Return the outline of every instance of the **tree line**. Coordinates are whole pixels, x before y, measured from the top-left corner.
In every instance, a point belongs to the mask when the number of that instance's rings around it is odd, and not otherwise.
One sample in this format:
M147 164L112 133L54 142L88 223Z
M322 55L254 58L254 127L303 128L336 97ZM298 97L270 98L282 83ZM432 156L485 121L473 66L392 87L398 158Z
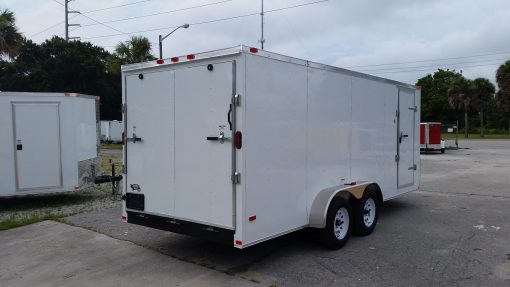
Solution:
M422 94L421 101L421 122L436 121L448 124L454 124L458 119L460 128L464 131L464 136L468 137L469 133L479 133L483 138L487 129L491 133L502 133L506 132L510 133L510 61L507 61L499 67L496 73L496 81L499 89L496 93L496 87L486 78L467 79L461 73L454 70L444 70L440 69L434 73L421 78L417 82L417 86L421 87Z
M10 10L0 10L0 91L53 92L77 92L94 95L100 97L100 116L102 120L121 120L121 96L122 92L120 70L121 65L146 61L156 59L151 53L151 43L147 38L138 36L132 37L127 41L117 44L114 54L101 47L93 45L89 42L73 41L68 42L61 38L56 36L41 43L37 44L21 35L16 28L14 15Z
M14 14L8 10L0 10L0 91L61 92L77 92L101 96L101 119L106 120L121 119L121 84L120 69L121 65L146 61L156 59L151 53L151 43L146 37L136 36L117 45L113 54L88 42L68 41L58 37L52 37L39 45L24 37L16 30ZM455 70L445 70L441 69L418 80L416 85L420 86L422 92L421 121L438 121L444 123L455 123L458 119L466 137L471 132L479 132L482 138L486 131L493 133L510 132L510 60L499 67L496 74L498 89L486 78L468 79Z

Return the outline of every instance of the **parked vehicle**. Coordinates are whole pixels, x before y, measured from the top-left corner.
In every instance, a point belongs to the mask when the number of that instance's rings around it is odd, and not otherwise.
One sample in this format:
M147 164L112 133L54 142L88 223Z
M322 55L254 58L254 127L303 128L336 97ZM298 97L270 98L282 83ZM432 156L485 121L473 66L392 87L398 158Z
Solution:
M419 132L420 90L415 86L252 48L241 46L221 50L123 66L123 118L127 138L124 147L124 199L122 217L126 222L224 242L238 248L244 248L293 231L309 227L319 229L324 243L331 248L340 248L348 241L351 231L361 235L369 235L375 228L382 202L418 189L420 177Z
M99 172L99 144L98 97L69 93L36 93L0 92L0 159L0 196L12 196L77 190L94 184L94 178Z
M445 141L441 137L441 123L437 122L425 122L420 124L420 150L425 152L434 151L439 151L444 154L445 150Z
M122 121L112 120L114 121L101 121L101 141L107 143L118 143L122 142L122 135L124 127Z

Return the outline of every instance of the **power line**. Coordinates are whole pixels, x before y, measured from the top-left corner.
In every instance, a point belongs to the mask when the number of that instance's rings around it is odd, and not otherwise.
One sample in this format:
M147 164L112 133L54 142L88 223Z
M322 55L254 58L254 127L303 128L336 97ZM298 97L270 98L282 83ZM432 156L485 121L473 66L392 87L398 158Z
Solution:
M120 5L112 6L98 9L90 10L81 13L85 14L92 13L93 13L101 11L114 9L119 8L136 4L152 1L150 0L145 0L141 1L138 1L124 4Z
M494 53L484 54L465 56L459 57L441 58L425 60L420 60L404 62L385 63L381 64L366 65L352 66L348 66L344 68L354 68L371 67L382 66L391 65L408 64L412 63L431 62L436 61L451 60L458 59L471 58L478 57L495 55L510 54L510 52L501 52L499 53Z
M188 24L194 26L207 24L225 21L242 18L248 17L256 15L260 15L260 12L250 13L246 14L223 18L216 19L212 20L190 23ZM310 5L317 4L329 1L330 0L321 0L307 3L279 8L265 11L264 14L271 13L291 9ZM165 27L149 29L129 32L125 34L136 34L157 31L171 29L175 28L180 26L168 26L170 27ZM120 36L124 34L110 34L108 35L103 35L84 38L82 39L84 40L102 38Z
M228 2L230 2L233 0L225 0L223 1L222 1L210 3L199 5L189 7L178 9L161 12L154 13L145 15L129 17L112 20L102 22L104 23L111 23L125 21L143 18L161 15L166 14L183 11L199 8L220 4ZM94 26L99 24L88 24L86 25L82 25L82 27Z
M124 32L115 28L98 21L88 16L82 14L78 11L74 9L73 9L74 10L73 12L77 13L82 16L97 23L113 30L127 35L128 34ZM56 0L52 0L55 2L67 8L67 2L70 0L63 0L66 1L66 4L62 4L62 3ZM67 26L70 25L66 23L66 30L67 30ZM66 40L68 37L67 32L66 33ZM66 18L67 16L67 9L66 11Z
M127 6L151 1L152 0L145 0L141 1L138 1L130 3L102 8L98 9L90 10L83 12L80 13L82 14L95 13L95 12L113 9L119 8ZM40 31L29 36L30 38L38 35L51 29L60 25L66 21L61 21L44 29ZM72 19L78 16L76 14L75 16L70 18L71 19Z
M383 71L398 70L402 70L418 68L433 67L437 67L443 65L443 66L454 65L472 64L477 63L481 63L491 61L503 61L509 59L507 58L500 58L498 59L491 59L472 61L465 62L449 63L437 64L421 66L416 66L400 67L384 68L380 69L358 70L356 71L363 72L372 72Z
M384 74L399 73L416 72L421 71L425 71L436 70L433 68L427 68L429 69L424 69L408 70L396 71L382 72L370 73L373 74ZM448 67L448 69L466 69L476 67L490 66L494 66L501 65L501 62L497 62L499 63L484 64L480 65L461 66L455 67Z

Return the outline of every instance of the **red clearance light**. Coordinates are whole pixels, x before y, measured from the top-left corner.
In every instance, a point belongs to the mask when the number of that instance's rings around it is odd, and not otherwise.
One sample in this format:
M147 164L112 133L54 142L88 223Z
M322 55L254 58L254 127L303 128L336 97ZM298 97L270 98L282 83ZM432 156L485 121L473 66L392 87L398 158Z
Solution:
M242 241L240 240L235 240L235 244L238 245L242 245Z
M349 183L345 183L344 185L355 185L358 183L355 181L353 181Z
M156 63L159 64L163 64L164 62L164 60L162 59L157 59Z
M172 57L171 60L171 62L178 62L179 61L179 57Z
M235 146L237 149L241 149L242 145L242 133L239 131L237 131L234 136L234 142Z
M257 53L258 51L258 49L254 47L252 47L248 50L252 53Z
M192 60L195 59L195 55L194 54L190 54L186 56L188 60Z
M256 219L256 215L253 215L248 218L250 222L253 221L257 220Z

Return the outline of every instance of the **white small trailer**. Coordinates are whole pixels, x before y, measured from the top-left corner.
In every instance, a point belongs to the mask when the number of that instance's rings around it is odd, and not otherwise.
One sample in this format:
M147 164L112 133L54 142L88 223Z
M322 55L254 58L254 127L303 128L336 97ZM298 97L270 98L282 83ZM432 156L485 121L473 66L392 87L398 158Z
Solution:
M99 103L96 97L71 93L36 93L14 92L0 92L0 197L14 196L45 193L52 193L77 190L94 184L94 178L99 172L99 113L98 109Z
M382 202L417 189L420 178L419 144L420 90L415 86L252 48L242 46L215 51L169 58L145 63L122 66L123 96L123 118L127 138L124 147L124 197L122 219L130 223L216 240L242 248L300 229L310 227L319 229L324 243L331 248L338 248L344 245L352 231L362 235L371 233L377 222L379 208Z
M102 142L113 142L118 143L122 142L122 135L124 127L122 121L112 120L114 121L100 121L101 133L101 137L100 137Z

